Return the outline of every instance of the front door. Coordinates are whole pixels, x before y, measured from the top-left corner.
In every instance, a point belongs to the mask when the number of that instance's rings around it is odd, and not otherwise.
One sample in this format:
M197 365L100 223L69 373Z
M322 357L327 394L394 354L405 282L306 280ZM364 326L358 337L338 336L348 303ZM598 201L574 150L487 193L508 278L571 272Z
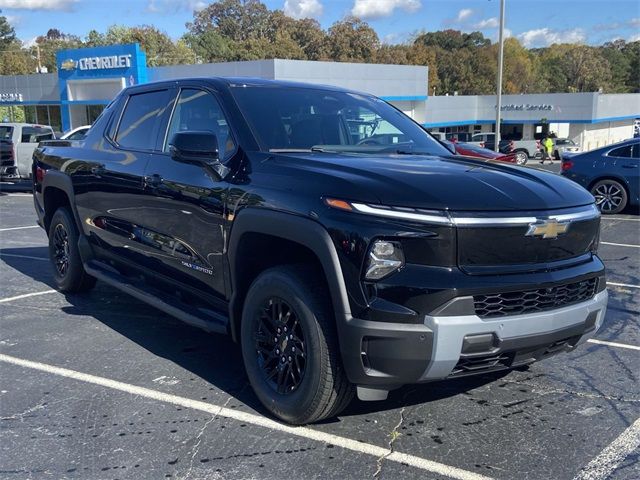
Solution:
M198 295L222 306L226 296L223 270L224 236L225 200L229 184L215 176L207 167L174 161L169 154L169 144L173 135L180 131L207 131L215 134L218 140L221 161L225 162L236 153L236 145L219 102L212 92L194 87L181 89L168 125L162 148L163 153L152 157L145 168L145 226L150 244L155 244L154 268Z

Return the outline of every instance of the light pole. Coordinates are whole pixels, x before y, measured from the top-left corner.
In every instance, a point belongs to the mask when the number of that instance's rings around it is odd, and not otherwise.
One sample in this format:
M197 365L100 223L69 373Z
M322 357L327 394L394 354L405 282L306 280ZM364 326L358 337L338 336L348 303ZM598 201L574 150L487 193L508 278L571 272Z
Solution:
M505 0L500 0L500 15L499 38L499 52L498 61L497 84L496 126L494 151L499 152L499 143L501 138L500 131L500 121L502 101L502 81L503 67L504 45Z

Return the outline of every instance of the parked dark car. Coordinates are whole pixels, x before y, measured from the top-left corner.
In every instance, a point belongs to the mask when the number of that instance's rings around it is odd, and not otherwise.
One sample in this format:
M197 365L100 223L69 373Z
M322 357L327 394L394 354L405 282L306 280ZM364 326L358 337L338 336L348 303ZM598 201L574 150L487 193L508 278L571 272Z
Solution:
M595 334L604 319L607 299L604 265L597 255L600 215L589 192L558 175L454 155L405 114L376 97L343 89L245 78L221 79L178 79L126 88L103 112L80 145L58 140L40 145L33 157L34 200L39 222L48 233L53 280L62 292L89 291L98 278L188 323L208 331L230 334L240 345L249 382L267 411L289 423L301 424L335 416L347 406L356 392L361 400L385 400L389 391L404 385L516 368L575 348Z
M516 157L514 153L506 154L490 150L473 144L445 140L441 142L451 151L459 155L490 160L500 161L510 163L516 163Z
M563 153L562 168L562 175L578 183L590 191L596 199L596 204L603 214L613 214L620 213L629 205L638 207L640 203L640 138L635 138L587 152L573 155L568 152Z

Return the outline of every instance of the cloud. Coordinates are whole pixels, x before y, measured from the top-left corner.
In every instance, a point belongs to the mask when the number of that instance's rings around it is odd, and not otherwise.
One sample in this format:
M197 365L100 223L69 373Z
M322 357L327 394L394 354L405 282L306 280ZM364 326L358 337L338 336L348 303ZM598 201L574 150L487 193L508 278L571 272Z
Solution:
M466 8L468 9L461 9L458 13L456 20L458 23L462 22L466 20L473 15L474 11L471 9Z
M0 0L0 8L30 10L47 10L70 11L74 8L73 7L79 0Z
M406 12L414 12L421 8L421 0L355 0L354 5L351 11L351 14L362 19L368 19L384 17L391 15L396 9L400 9Z
M479 29L479 30L496 28L499 26L499 22L498 18L494 17L490 17L492 18L485 19L473 25L473 28Z
M312 18L317 18L321 16L323 12L323 4L318 0L285 0L284 7L284 14L295 19Z
M633 42L640 41L640 33L637 33L637 34L630 36L627 41L629 42Z
M523 45L528 48L545 47L552 44L569 43L585 43L586 37L584 30L580 28L559 31L548 29L550 28L543 28L531 30L522 33L517 36Z
M14 27L18 26L20 23L22 19L22 17L18 15L6 15L6 19L9 24Z
M191 12L196 11L200 11L207 7L207 3L203 0L149 0L144 12L153 13L176 13L180 11L187 11Z

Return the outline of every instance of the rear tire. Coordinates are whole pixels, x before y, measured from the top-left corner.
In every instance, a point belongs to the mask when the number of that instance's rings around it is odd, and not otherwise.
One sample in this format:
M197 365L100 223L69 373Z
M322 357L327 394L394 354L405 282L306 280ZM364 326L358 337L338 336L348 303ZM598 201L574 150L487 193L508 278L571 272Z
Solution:
M527 163L528 159L528 155L526 152L522 151L516 151L515 154L515 163L518 165L524 165Z
M356 390L346 377L340 356L336 327L329 293L317 270L301 265L292 265L272 268L261 273L255 280L248 291L244 304L241 329L241 345L245 367L251 385L262 404L275 416L290 424L303 424L315 422L340 413L348 405Z
M594 184L590 191L596 199L596 204L603 214L617 214L624 210L628 201L628 196L626 190L622 184L612 179L605 179Z
M57 289L64 293L76 293L88 291L95 286L96 279L85 272L80 255L78 245L79 233L72 214L68 207L61 207L53 215L49 228L49 255L53 270L54 278Z

